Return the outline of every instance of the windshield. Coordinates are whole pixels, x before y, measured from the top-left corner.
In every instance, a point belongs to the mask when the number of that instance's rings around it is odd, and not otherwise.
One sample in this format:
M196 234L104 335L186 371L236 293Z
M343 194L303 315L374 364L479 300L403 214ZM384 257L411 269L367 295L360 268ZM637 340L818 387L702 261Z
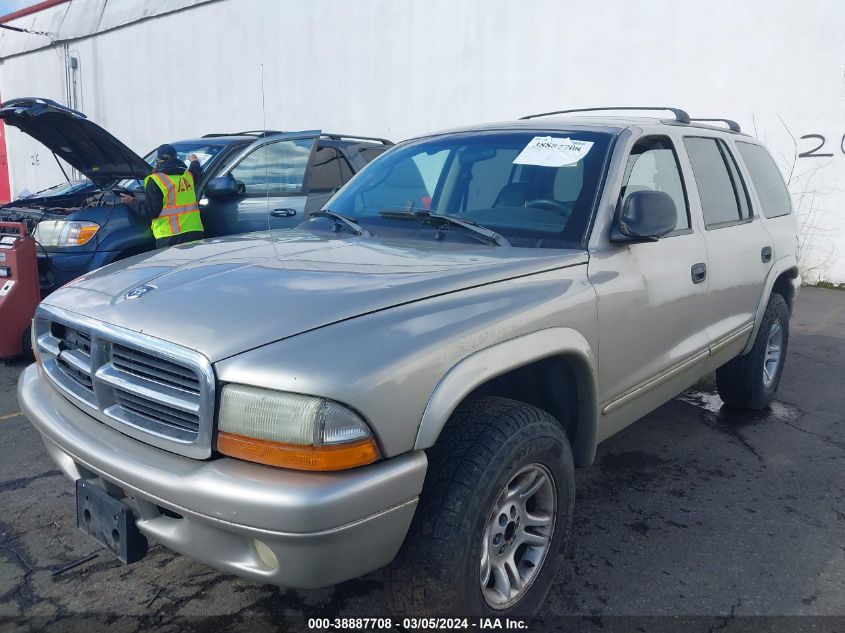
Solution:
M178 158L188 166L190 162L187 158L190 154L195 154L201 167L203 167L227 146L223 144L213 144L204 142L186 143L174 143L173 146L176 150ZM138 189L142 188L142 181L129 179L118 182L118 187L129 189ZM156 151L155 149L144 157L144 160L151 166L155 165Z
M386 234L407 228L408 222L392 211L407 210L447 214L478 224L503 236L512 246L554 248L580 248L593 209L612 136L608 134L578 131L530 132L508 132L497 131L450 135L397 146L369 165L327 204L332 211L356 220L373 234ZM442 239L443 231L437 231L437 239Z

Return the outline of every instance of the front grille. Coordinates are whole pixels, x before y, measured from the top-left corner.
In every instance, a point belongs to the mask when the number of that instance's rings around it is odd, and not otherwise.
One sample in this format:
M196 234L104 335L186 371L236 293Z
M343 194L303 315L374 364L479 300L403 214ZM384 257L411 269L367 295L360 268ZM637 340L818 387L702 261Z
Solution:
M159 358L151 354L119 345L114 345L112 352L112 364L121 371L196 394L200 393L200 381L195 371L173 362Z
M54 307L41 306L36 314L35 327L38 348L46 374L62 391L91 408L92 415L115 429L156 446L194 457L210 457L215 387L210 363L198 353L145 336L64 312Z

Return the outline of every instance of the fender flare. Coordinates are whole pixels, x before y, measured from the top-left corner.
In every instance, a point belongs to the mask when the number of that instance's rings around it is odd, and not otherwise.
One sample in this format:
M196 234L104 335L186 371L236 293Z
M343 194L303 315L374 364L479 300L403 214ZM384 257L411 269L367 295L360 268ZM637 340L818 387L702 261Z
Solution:
M779 259L774 263L769 271L759 303L755 314L754 327L747 343L740 355L749 353L754 344L759 328L775 283L778 277L785 272L791 269L796 271L797 286L800 286L801 280L798 270L798 264L796 258L791 255Z
M471 354L454 365L437 383L425 408L418 430L414 450L432 447L446 423L458 405L476 388L491 379L533 362L556 356L565 357L573 369L578 386L578 421L576 435L572 443L573 455L576 466L591 465L596 453L599 419L596 362L594 353L587 340L578 332L572 328L556 327L542 330L504 341Z

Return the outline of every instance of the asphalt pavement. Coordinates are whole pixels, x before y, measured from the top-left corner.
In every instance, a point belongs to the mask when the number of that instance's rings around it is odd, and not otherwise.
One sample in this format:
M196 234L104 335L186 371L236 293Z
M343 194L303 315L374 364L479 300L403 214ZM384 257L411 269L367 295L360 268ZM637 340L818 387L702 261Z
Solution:
M545 616L578 615L598 631L619 616L644 618L642 631L662 621L655 616L701 616L702 630L724 629L745 616L817 616L788 619L790 631L803 622L820 622L821 630L836 630L845 623L845 443L845 291L804 288L792 319L789 356L776 403L762 413L737 412L723 407L709 378L601 445L595 465L577 474L577 497L573 538L543 610ZM319 591L298 591L258 585L221 573L155 545L143 561L126 567L75 528L74 487L55 469L36 432L19 413L14 387L23 363L0 368L0 629L66 630L73 623L86 630L96 617L115 630L133 631L142 625L177 631L187 618L216 616L214 628L274 631L286 617L382 616L388 614L384 571Z

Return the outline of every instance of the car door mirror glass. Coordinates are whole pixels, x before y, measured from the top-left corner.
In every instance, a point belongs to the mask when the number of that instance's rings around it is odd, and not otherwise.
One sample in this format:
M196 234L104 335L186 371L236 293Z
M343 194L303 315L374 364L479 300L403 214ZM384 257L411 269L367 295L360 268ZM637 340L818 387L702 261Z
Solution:
M224 200L233 198L243 193L244 189L243 183L239 183L231 174L218 177L209 181L205 189L205 193L208 198L216 200Z
M626 197L619 219L612 232L611 241L615 242L628 243L654 241L674 231L677 225L678 213L674 201L670 195L661 191L636 191Z

